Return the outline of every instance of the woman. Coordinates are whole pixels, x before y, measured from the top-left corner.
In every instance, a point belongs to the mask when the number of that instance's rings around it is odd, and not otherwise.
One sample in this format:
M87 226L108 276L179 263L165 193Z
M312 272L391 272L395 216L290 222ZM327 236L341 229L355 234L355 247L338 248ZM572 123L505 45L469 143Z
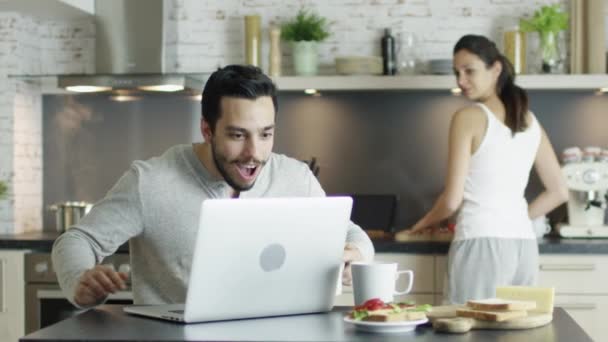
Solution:
M513 66L497 49L494 43L482 36L466 35L459 40L454 48L453 65L458 85L464 96L477 103L454 113L450 124L448 170L445 188L430 211L409 230L398 234L417 234L434 226L460 209L457 220L455 236L448 255L448 271L446 300L452 303L464 303L468 300L494 297L497 285L535 285L538 267L538 247L531 220L545 214L567 200L568 193L555 153L545 132L529 109L526 91L514 84ZM524 196L532 164L546 189L528 205Z

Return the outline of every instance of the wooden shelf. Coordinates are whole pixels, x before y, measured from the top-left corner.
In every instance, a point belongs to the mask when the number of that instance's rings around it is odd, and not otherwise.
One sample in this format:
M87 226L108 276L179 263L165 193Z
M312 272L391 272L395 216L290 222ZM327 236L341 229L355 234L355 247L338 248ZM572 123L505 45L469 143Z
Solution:
M319 90L444 90L449 90L456 87L455 77L451 75L425 75L397 76L335 76L312 76L308 77L286 76L273 78L281 91L298 91L311 88ZM518 84L528 90L595 90L608 87L608 74L576 74L568 75L521 75L516 78Z

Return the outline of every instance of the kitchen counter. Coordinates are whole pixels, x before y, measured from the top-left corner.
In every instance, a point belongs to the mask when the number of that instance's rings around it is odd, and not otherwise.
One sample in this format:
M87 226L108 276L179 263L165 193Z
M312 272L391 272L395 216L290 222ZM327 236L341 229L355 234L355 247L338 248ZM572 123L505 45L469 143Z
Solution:
M27 249L40 252L51 252L53 244L55 240L60 234L59 232L28 232L30 233L16 234L9 235L7 234L0 234L0 250L5 249ZM128 243L126 243L117 250L121 252L128 252Z
M548 236L539 240L539 250L541 254L608 254L608 239L564 239L557 236ZM400 253L423 254L447 254L450 242L426 242L422 241L412 242L399 242L388 240L375 240L374 244L377 253Z
M608 254L608 239L563 239L551 236L539 240L539 249L541 254ZM33 232L24 234L10 235L0 235L0 249L29 249L43 252L47 252L51 250L54 241L60 234L56 232ZM377 253L400 253L423 254L447 254L449 247L449 242L427 242L423 241L411 242L398 242L390 240L374 240L374 244ZM128 244L124 244L118 251L128 251Z
M513 342L526 341L569 341L586 342L592 340L561 307L555 309L553 323L534 329L513 331L489 330L476 330L463 334L436 334L430 326L419 326L415 331L397 334L371 334L358 331L342 320L349 307L336 307L332 312L321 314L298 315L270 318L241 320L183 325L159 320L128 315L123 312L121 305L103 305L45 328L21 338L19 342L84 341L88 342L105 341L219 341L223 340L238 341L370 341L415 341L419 342L442 341L464 342L489 341Z

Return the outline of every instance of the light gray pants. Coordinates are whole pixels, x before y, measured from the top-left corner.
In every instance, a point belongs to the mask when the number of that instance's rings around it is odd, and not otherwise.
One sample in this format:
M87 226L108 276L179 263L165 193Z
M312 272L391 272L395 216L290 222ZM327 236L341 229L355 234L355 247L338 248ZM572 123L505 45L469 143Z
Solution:
M450 303L457 304L464 304L467 300L491 298L495 297L495 290L497 286L507 286L514 285L531 286L536 284L539 266L539 257L538 244L535 239L477 238L452 242L448 254L447 277L445 293L445 300Z

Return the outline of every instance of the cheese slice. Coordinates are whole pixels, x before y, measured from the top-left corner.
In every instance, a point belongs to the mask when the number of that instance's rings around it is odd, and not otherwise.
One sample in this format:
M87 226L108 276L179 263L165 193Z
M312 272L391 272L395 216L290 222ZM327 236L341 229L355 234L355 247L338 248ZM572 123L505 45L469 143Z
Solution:
M505 287L497 287L496 292L496 297L498 298L510 300L531 301L536 301L536 308L529 311L531 312L542 313L553 313L555 289L553 288L530 287L524 286L509 286Z

